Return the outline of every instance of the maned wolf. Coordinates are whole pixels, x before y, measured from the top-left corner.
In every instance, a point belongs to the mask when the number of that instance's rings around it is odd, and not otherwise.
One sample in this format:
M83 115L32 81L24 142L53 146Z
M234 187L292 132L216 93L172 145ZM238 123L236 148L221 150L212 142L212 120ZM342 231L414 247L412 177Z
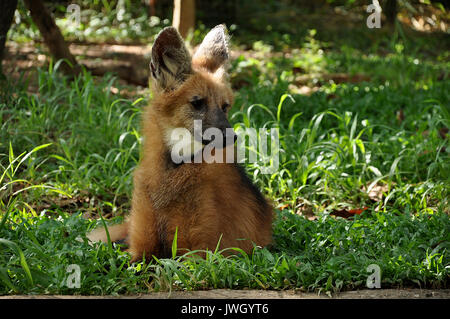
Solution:
M192 58L177 30L169 26L159 33L152 48L150 69L152 78L153 101L144 113L142 123L144 140L141 161L134 173L134 187L131 214L124 224L108 227L111 241L126 239L133 261L154 255L158 257L170 257L173 238L176 231L178 253L182 254L189 250L214 250L219 242L219 248L238 247L248 253L256 246L265 246L271 242L273 209L247 176L242 167L237 163L228 161L224 163L212 162L203 157L200 162L191 160L195 152L184 154L182 163L173 160L173 149L176 144L176 130L181 128L192 133L194 129L194 120L201 121L203 131L209 128L219 129L228 138L219 144L214 139L216 151L221 150L224 156L234 148L235 137L227 118L227 114L233 102L233 95L227 80L226 69L229 55L227 30L224 25L218 25L209 32ZM201 151L210 144L210 140L192 134L193 138L189 140L188 151L199 147ZM108 241L103 228L97 228L88 237L93 241Z

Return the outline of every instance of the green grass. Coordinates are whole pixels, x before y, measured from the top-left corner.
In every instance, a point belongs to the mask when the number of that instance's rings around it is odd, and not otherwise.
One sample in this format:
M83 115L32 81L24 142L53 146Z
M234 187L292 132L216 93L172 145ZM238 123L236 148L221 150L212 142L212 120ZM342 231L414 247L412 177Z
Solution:
M1 267L2 293L95 294L129 294L153 290L223 288L292 289L334 291L364 287L369 273L365 270L369 264L378 264L382 270L382 287L414 286L439 288L448 286L448 242L449 225L447 216L441 214L431 215L423 214L416 216L387 213L366 214L350 222L342 219L337 220L324 215L319 220L312 222L288 212L280 213L274 226L275 237L273 248L258 249L251 255L242 255L238 257L224 257L218 253L209 253L205 260L192 257L159 260L147 265L140 263L130 265L128 256L118 248L100 244L90 247L86 240L79 242L76 237L84 237L86 230L93 224L76 214L70 216L64 213L57 219L45 216L30 218L18 212L9 218L8 229L3 228L0 232L3 238L0 244L10 243L11 247L2 246L2 258L7 262ZM81 272L80 288L67 288L67 280L71 273L67 267L72 264L79 265Z
M230 118L235 127L278 127L280 136L280 169L273 174L263 175L259 163L245 165L252 178L277 207L273 244L265 249L256 248L253 254L225 257L218 252L209 252L205 260L187 256L156 260L149 264L129 264L129 256L114 245L89 245L85 237L87 231L101 224L99 215L118 223L129 210L132 187L131 174L139 159L140 140L139 121L142 109L151 99L146 95L128 99L111 93L111 87L121 87L113 76L96 79L86 72L70 82L57 72L57 64L38 71L39 93L28 93L26 80L2 82L0 94L0 294L24 293L73 294L131 294L156 290L222 288L301 289L311 291L335 291L365 287L370 263L381 266L381 287L425 287L448 288L450 263L449 176L450 167L448 138L442 134L450 125L448 63L443 55L430 57L421 49L420 42L404 42L400 39L384 39L389 54L379 54L379 44L364 50L346 47L337 42L330 46L316 39L313 31L300 50L289 57L271 56L264 44L256 45L254 53L262 57L250 59L242 57L233 62L231 73L237 96ZM322 83L318 92L308 96L296 94L290 85L296 81L293 67L320 73L342 72L363 73L370 77L370 82L348 84ZM67 282L72 264L79 265L81 272L81 288L69 288ZM368 209L351 219L334 218L333 212L342 209L358 209L364 207ZM371 200L368 189L382 185L384 194L380 201ZM298 214L308 209L319 218L310 220ZM404 51L399 44L406 48L417 47L414 51Z

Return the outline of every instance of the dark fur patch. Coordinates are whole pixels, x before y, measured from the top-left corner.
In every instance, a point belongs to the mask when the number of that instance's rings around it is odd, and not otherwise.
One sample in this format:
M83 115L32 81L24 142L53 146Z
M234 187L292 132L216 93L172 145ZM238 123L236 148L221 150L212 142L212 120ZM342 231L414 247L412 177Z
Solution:
M173 162L171 155L171 152L168 150L166 150L164 157L164 161L166 164L166 168L167 170L172 169L174 169L182 165L183 163L184 162L177 163Z
M266 219L269 215L270 210L270 206L264 197L259 190L253 183L247 174L244 168L240 164L236 163L234 165L241 179L242 186L250 190L254 196L259 209L258 210L258 216L262 221Z
M171 245L169 245L167 238L167 222L165 219L161 218L158 222L159 245L159 252L158 257L161 258L170 258L172 254L171 251Z

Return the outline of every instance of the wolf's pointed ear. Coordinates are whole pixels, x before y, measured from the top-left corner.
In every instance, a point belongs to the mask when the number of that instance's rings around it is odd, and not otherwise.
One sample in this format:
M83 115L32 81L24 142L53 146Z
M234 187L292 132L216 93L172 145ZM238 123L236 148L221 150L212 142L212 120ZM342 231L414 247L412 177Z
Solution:
M229 47L228 49L229 38L225 24L215 26L206 36L196 52L193 57L193 64L196 66L201 67L206 69L210 72L216 72L220 67L224 66L227 61L229 57Z
M164 90L169 89L174 89L187 79L192 74L191 57L187 49L181 36L175 28L171 27L166 27L158 34L152 47L150 68L151 74L159 88Z

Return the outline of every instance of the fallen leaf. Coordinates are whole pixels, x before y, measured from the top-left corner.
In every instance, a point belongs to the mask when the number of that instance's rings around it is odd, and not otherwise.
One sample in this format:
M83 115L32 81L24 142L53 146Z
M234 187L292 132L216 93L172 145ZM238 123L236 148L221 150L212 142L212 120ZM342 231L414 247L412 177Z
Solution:
M403 110L404 109L399 109L401 110L397 111L396 115L397 119L398 122L401 123L404 121L405 117Z
M355 215L359 215L364 211L368 209L368 207L365 207L361 209L353 209L349 210L345 209L332 211L332 212L329 214L337 217L341 217L346 219L351 218Z
M318 91L319 89L319 87L315 86L311 87L304 85L303 85L299 87L293 84L291 84L289 85L289 89L292 93L299 94L309 96L313 93Z
M382 184L378 183L371 187L370 186L364 186L363 185L362 190L367 193L370 199L375 202L379 202L383 200L383 198L384 194L388 192L389 188L390 187L386 184Z
M449 132L449 129L447 127L443 127L445 128L441 128L439 131L439 134L442 139L446 139Z
M292 70L294 74L305 73L307 72L302 68L300 67L293 67Z
M119 89L115 87L111 86L110 89L111 93L116 94L120 93L119 92Z
M330 100L338 98L339 97L335 94L330 94L328 95L327 96L327 100Z
M355 209L349 210L347 211L351 214L356 214L360 215L362 212L368 209L368 207L365 207L361 209Z
M309 205L302 205L296 212L296 214L302 216L307 219L311 221L318 219L318 216L314 214L313 207Z

